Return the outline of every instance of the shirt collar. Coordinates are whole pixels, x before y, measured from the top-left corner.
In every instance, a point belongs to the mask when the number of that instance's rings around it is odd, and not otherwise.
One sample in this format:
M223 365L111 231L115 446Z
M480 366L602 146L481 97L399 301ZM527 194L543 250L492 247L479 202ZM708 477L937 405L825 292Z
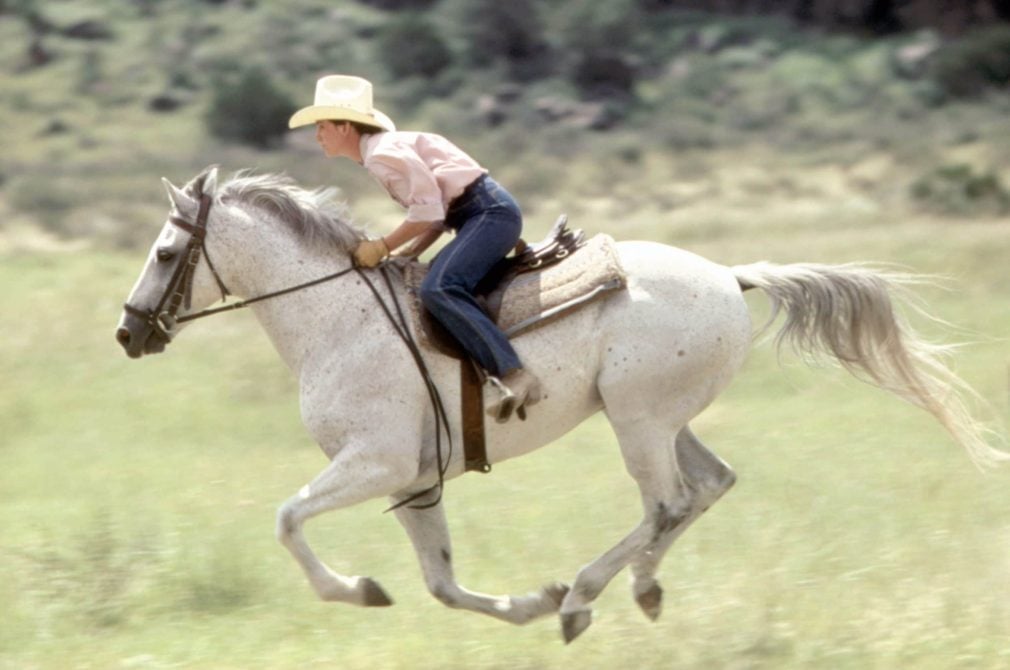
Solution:
M362 159L361 162L362 165L366 164L374 151L379 139L380 133L369 134L364 135L360 138L359 147Z

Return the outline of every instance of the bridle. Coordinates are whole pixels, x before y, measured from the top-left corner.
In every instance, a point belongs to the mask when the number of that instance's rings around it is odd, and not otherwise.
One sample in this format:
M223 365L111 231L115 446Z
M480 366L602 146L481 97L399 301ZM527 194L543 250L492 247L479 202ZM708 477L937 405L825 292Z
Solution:
M124 309L127 313L142 319L154 332L157 336L168 342L171 338L168 331L174 323L185 321L196 316L177 318L180 307L190 308L195 273L201 257L205 258L224 300L231 295L214 266L206 247L207 221L212 200L208 194L201 193L199 197L199 207L196 219L193 224L173 214L169 216L169 222L190 234L185 250L179 257L171 277L159 301L153 309L143 310L128 303L124 303Z
M230 293L213 264L206 247L207 222L213 198L200 189L198 213L193 224L177 216L169 215L169 222L190 234L184 253L180 256L172 276L155 308L146 310L124 303L124 311L139 318L167 343L172 339L168 331L174 323L182 323L224 312L241 309L257 302L280 296L336 279L356 271L371 291L399 337L403 340L410 352L425 384L436 418L436 441L437 483L432 487L406 497L386 510L390 511L406 506L415 509L428 509L440 503L444 485L444 477L451 459L453 443L447 415L439 393L410 331L408 321L399 304L387 269L383 264L378 267L391 297L394 310L390 308L366 273L352 262L348 268L307 282L215 308L211 308L178 317L180 307L190 308L195 273L201 257L205 259L222 295L222 301L226 301ZM437 490L437 497L433 502L413 505L409 504ZM442 452L442 433L443 427L448 441L448 451L444 459Z
M212 196L201 193L199 197L199 208L195 222L191 224L178 216L170 215L169 222L181 229L190 233L190 237L160 300L155 308L146 310L125 303L123 308L126 312L143 320L156 334L167 342L172 338L168 331L174 323L184 323L216 314L243 308L258 302L300 290L338 278L358 269L354 266L314 280L251 298L177 317L180 306L190 307L196 267L204 257L225 302L231 294L216 269L206 248L207 221L212 201Z

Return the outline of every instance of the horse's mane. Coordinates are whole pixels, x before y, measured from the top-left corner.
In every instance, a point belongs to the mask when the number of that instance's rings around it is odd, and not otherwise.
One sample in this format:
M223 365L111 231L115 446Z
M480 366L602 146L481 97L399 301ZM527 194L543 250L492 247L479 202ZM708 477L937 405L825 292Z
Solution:
M246 169L237 173L219 188L217 195L221 200L231 200L264 210L288 225L299 238L311 245L331 245L350 252L365 235L352 224L347 205L338 199L338 190L332 187L307 190L297 185L292 178L284 174L253 174Z

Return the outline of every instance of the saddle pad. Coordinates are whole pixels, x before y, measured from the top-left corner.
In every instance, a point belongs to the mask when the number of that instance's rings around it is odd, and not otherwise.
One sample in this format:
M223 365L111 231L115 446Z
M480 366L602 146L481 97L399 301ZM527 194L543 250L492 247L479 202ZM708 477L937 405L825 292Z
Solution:
M523 273L488 295L484 301L486 309L498 325L510 338L530 330L624 286L625 274L621 266L613 237L598 233L564 260L540 272ZM405 276L415 328L427 345L444 351L444 345L428 328L430 320L420 301L418 290L428 270L428 265L415 263L407 267Z

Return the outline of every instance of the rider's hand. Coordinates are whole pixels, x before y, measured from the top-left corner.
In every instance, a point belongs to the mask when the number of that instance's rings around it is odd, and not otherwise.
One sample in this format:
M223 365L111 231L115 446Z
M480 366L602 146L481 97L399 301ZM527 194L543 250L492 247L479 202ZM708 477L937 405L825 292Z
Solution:
M367 268L372 268L376 266L389 255L389 250L384 240L381 238L377 239L368 239L361 242L353 252L353 256L357 265Z

